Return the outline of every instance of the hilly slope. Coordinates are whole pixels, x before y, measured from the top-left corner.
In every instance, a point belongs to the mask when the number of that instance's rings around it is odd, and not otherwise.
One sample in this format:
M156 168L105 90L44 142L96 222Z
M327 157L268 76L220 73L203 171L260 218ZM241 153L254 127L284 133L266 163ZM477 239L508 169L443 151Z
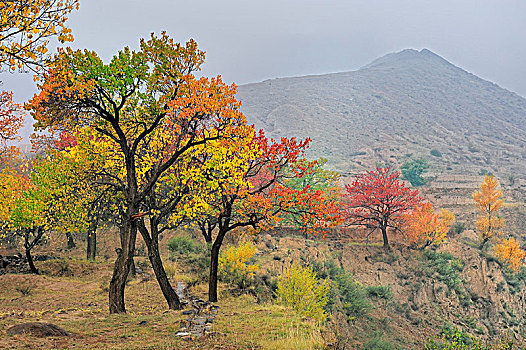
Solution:
M243 103L243 110L249 121L266 130L274 139L284 136L311 137L310 157L327 157L330 166L346 175L358 173L379 163L397 167L410 156L423 156L430 159L433 173L476 175L489 171L504 179L526 177L526 99L465 71L426 49L419 51L410 49L387 55L356 71L315 76L276 79L240 86L238 96Z

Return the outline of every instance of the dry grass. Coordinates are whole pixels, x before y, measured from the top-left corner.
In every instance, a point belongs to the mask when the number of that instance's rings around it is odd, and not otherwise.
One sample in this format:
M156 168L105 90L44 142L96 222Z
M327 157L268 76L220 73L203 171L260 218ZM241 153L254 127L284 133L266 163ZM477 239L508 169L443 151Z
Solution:
M80 258L83 254L81 246L76 251L67 253L71 258L37 262L37 267L46 274L32 275L9 274L0 276L0 349L216 349L322 349L325 343L321 336L321 327L308 320L303 320L288 309L273 305L258 305L250 296L233 297L228 294L226 285L220 285L220 308L213 327L214 335L188 342L176 337L180 322L184 317L180 311L169 311L155 279L143 280L141 275L129 281L126 290L127 315L109 315L107 287L111 276L113 255L108 259L102 257L96 262L89 262ZM65 338L36 338L28 335L10 336L5 332L10 326L27 322L48 322L58 325L75 335ZM195 281L195 277L181 274L182 267L165 260L172 280ZM206 299L207 285L197 284L191 289L191 294ZM136 262L148 262L146 257L137 257ZM152 269L145 271L153 275ZM108 255L112 249L107 249Z

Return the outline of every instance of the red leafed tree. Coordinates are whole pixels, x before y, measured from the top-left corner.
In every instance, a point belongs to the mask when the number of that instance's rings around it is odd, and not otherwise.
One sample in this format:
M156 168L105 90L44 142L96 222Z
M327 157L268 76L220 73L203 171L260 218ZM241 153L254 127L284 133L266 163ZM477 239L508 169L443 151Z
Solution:
M399 229L403 223L404 215L423 202L416 190L412 190L405 186L404 182L400 180L400 173L389 168L378 168L374 171L370 171L365 174L356 177L352 184L345 186L347 192L348 210L348 215L347 219L349 225L359 225L381 230L383 238L384 247L389 248L388 232L389 228L395 229Z
M12 92L2 91L0 93L0 162L16 154L16 147L8 146L8 141L18 140L19 138L17 134L23 123L23 119L22 115L17 113L19 106L13 102L13 96Z

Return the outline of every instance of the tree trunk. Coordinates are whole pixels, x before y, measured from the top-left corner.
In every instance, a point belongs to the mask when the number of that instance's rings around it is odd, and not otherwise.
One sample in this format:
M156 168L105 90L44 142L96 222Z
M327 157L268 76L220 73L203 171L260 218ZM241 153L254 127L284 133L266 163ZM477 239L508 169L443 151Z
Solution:
M25 252L26 257L30 268L32 273L37 274L39 273L35 266L30 252L31 248L30 247L26 247Z
M163 294L168 304L169 309L176 310L182 309L182 306L178 297L175 291L172 287L165 272L159 252L158 246L158 242L152 241L152 244L147 246L148 248L148 256L155 274L157 280Z
M222 243L223 239L226 235L226 231L219 230L217 237L212 246L211 253L210 267L209 286L209 302L217 302L218 298L217 295L218 273L218 261L220 250Z
M109 308L110 314L126 312L125 306L124 295L125 286L132 262L135 245L137 230L136 225L130 214L120 231L121 248L116 249L117 254L117 258L114 265L113 273L109 288Z
M150 221L151 237L143 222L139 223L139 230L148 249L148 256L155 274L157 280L163 294L170 310L179 310L183 308L175 291L172 287L165 272L160 255L158 241L159 235L156 220Z
M76 245L73 239L73 237L71 233L67 232L66 234L67 240L67 245L66 249L69 250L70 250L76 247Z
M94 220L90 222L88 231L87 242L87 259L90 260L95 261L96 257L96 233L98 225L98 219L94 219Z
M385 226L381 226L381 230L383 239L383 246L385 249L389 249L389 244L387 232L387 227Z
M44 232L44 231L41 227L38 227L34 228L34 236L33 240L29 243L29 236L31 233L31 229L28 229L28 230L24 232L24 241L25 253L28 263L29 266L32 273L37 274L39 273L35 266L30 252L33 247L37 244L38 244Z

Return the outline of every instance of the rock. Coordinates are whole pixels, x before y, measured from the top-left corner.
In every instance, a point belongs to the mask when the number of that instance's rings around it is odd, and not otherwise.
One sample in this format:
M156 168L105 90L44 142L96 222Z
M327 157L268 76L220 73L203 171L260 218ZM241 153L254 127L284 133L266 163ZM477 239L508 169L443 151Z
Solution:
M63 329L53 324L36 322L32 322L30 323L26 323L13 326L8 329L7 333L11 335L15 335L28 333L32 335L37 337L60 336L70 336L71 334Z
M187 311L183 311L182 314L185 315L191 315L195 314L195 311L193 310L185 310Z
M0 268L2 268L2 269L7 267L10 263L10 261L4 258L0 258Z
M189 336L192 334L188 332L178 332L175 336L184 337Z

